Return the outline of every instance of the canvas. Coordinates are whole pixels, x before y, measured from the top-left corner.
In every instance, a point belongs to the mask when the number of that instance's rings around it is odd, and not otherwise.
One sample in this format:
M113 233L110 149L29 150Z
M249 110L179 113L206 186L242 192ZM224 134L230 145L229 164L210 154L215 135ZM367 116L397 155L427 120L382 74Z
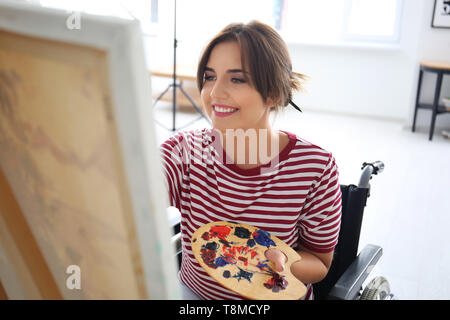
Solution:
M168 204L152 120L150 79L147 71L139 26L136 21L86 15L71 16L68 12L40 7L28 4L2 1L0 5L0 279L3 290L9 299L173 299L179 297L174 249L170 241L172 233L166 210Z

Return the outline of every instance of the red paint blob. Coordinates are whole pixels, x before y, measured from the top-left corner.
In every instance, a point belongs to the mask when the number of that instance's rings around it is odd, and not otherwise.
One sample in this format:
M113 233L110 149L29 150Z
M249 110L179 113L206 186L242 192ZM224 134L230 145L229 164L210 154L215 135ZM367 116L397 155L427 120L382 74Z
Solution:
M225 226L212 226L210 229L209 237L217 237L222 240L226 240L226 238L229 234L231 230L229 227Z
M244 257L241 256L237 258L241 261L243 261L244 265L247 266L248 264L248 259Z
M216 257L216 250L201 249L201 255L202 259L205 263L205 264L214 269L218 268L217 267L217 266L214 262L214 261Z
M285 280L285 277L277 273L273 273L271 278L265 283L264 284L265 287L269 289L272 289L273 292L278 292L281 290L287 289L286 288L288 284L287 280Z
M208 232L204 232L202 236L201 235L202 239L206 240L210 240L210 236Z

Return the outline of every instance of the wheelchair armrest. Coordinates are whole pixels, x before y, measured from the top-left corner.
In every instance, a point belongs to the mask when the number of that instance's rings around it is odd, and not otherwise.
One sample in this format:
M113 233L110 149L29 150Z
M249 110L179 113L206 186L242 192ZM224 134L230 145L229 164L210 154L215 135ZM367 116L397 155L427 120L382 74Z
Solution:
M356 258L348 268L342 275L331 290L329 294L329 299L352 300L356 297L363 283L371 271L382 255L382 248L378 246L369 244L360 252Z
M175 251L176 256L177 255L182 252L181 243L181 233L178 233L171 237L171 242L174 247Z

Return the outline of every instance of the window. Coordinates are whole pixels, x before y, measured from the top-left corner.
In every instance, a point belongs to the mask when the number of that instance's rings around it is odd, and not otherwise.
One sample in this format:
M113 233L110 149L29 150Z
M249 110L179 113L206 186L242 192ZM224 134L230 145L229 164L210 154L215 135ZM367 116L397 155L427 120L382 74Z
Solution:
M158 2L160 1L156 0L151 0L151 19L150 19L152 23L158 23L159 17Z
M343 37L348 40L361 40L372 41L395 42L399 40L399 27L401 8L401 1L389 0L379 0L375 1L361 0L352 0L346 11L347 17L345 22Z
M286 0L279 1L282 8L280 31L286 40L290 42L324 43L324 44L354 41L375 42L398 42L402 0L319 0Z
M186 39L204 44L228 24L234 22L248 22L251 20L258 20L268 24L274 27L274 19L273 15L274 7L274 0L229 0L225 1L211 0L177 0L177 35L179 35L181 40ZM169 20L172 21L172 15Z
M228 24L232 22L247 22L253 19L259 20L274 26L275 17L273 12L281 7L277 4L281 0L229 0L225 1L209 0L177 0L177 35L187 39L201 37L205 38L204 34L211 36L215 34ZM39 3L43 6L100 15L105 15L136 19L140 21L144 35L163 36L169 35L173 30L174 8L175 0L40 0Z

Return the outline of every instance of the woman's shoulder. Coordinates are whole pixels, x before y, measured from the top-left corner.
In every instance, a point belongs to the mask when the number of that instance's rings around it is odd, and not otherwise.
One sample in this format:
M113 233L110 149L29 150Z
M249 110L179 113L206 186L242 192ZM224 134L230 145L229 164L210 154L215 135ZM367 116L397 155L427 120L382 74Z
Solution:
M324 157L328 158L332 157L332 153L324 148L299 136L300 135L287 131L283 131L288 135L290 139L295 141L291 154L295 156L301 156L299 155L313 157L315 156L320 157Z
M291 133L291 137L295 139L296 143L290 154L290 159L289 163L295 166L300 164L302 169L300 170L305 170L305 166L318 173L320 175L330 172L330 171L337 172L338 168L334 157L332 152L295 134Z

